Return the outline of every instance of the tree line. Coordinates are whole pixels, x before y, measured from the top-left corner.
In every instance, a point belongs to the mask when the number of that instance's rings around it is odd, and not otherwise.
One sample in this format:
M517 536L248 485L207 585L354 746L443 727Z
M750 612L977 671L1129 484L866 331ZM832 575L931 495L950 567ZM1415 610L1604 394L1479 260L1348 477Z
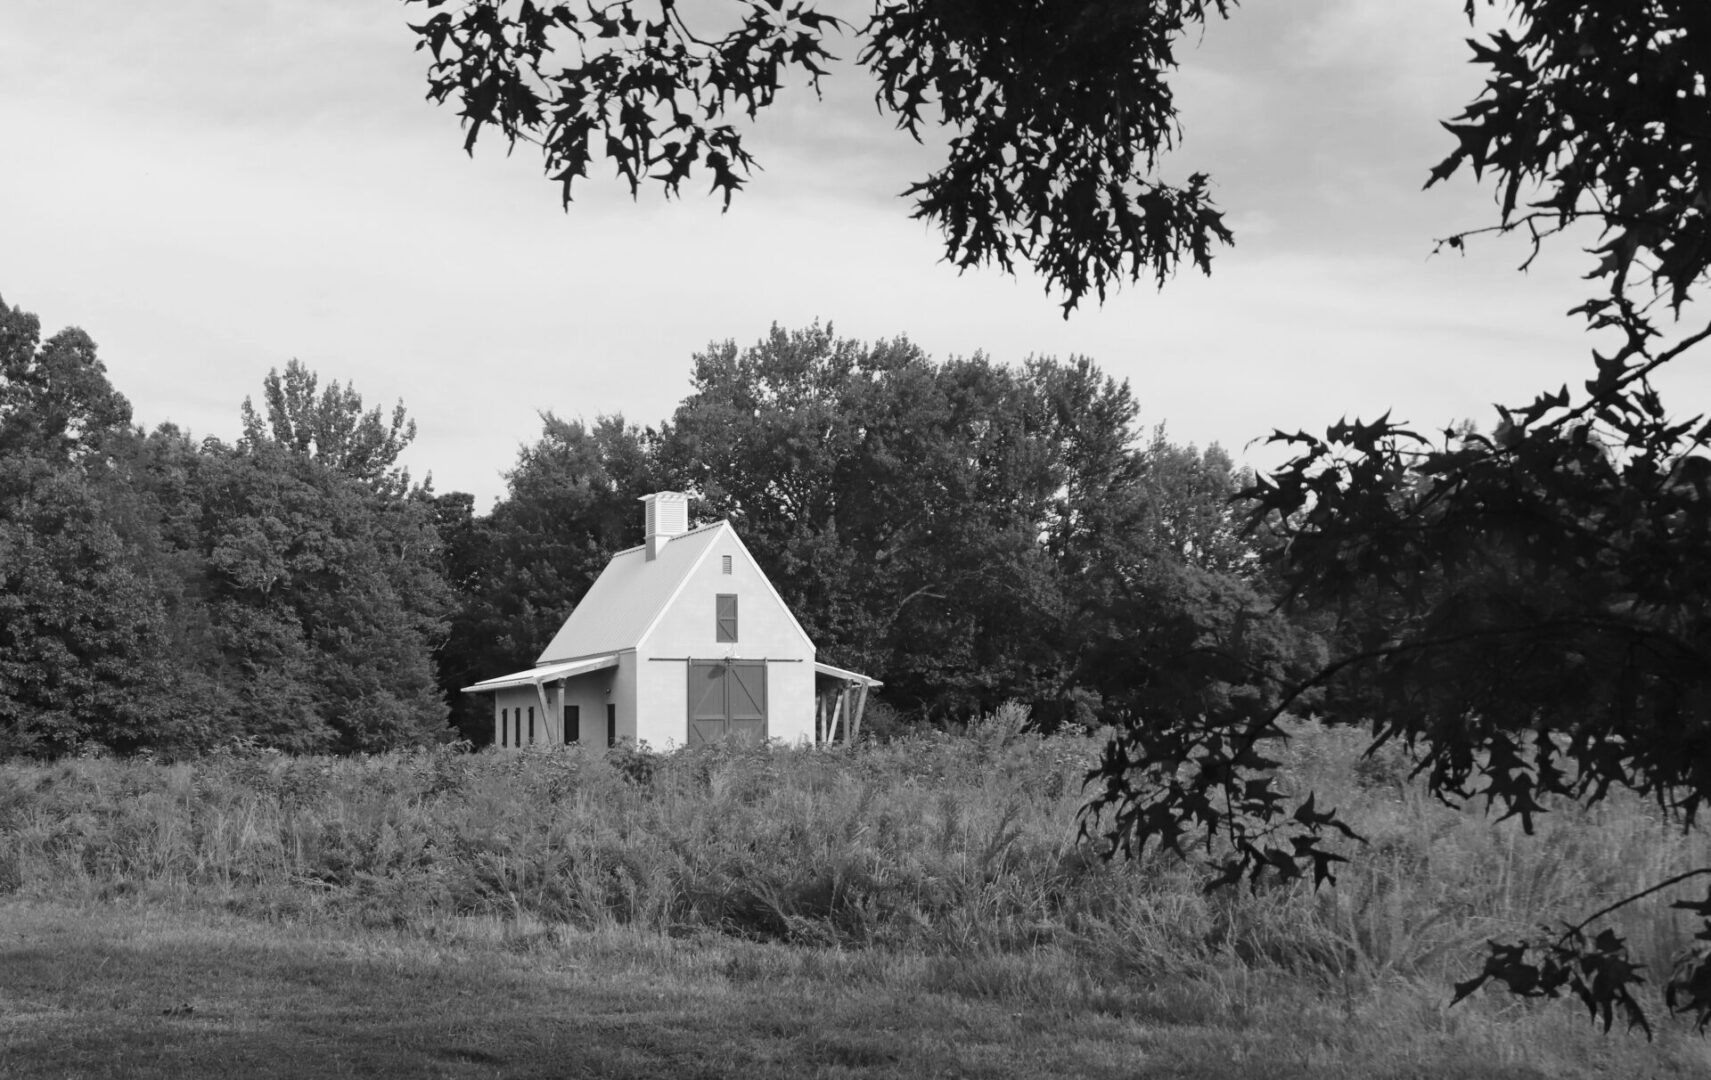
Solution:
M1163 710L1204 709L1233 694L1264 694L1269 668L1311 662L1318 637L1273 611L1262 542L1243 536L1233 494L1248 481L1218 446L1198 450L1141 428L1134 393L1083 357L1003 366L982 355L937 362L904 338L870 344L837 337L829 326L773 330L751 346L716 342L694 357L690 393L657 429L607 415L588 422L543 414L540 437L520 450L503 498L484 515L467 492L436 493L397 464L416 432L401 403L388 414L294 361L265 378L260 402L243 401L239 439L196 438L170 424L143 431L83 331L69 328L42 342L37 318L0 302L0 754L55 755L91 748L183 755L237 742L296 752L372 751L463 736L478 744L490 737L489 705L457 692L472 681L529 666L614 552L641 541L640 495L667 488L691 491L697 520L731 519L828 661L885 679L885 701L903 722L952 722L1011 698L1029 702L1044 725L1089 725Z
M239 740L290 751L362 751L419 743L438 737L447 718L433 660L456 600L435 562L440 547L430 500L394 463L414 432L362 410L359 396L335 383L318 393L315 377L298 365L268 376L263 414L244 403L244 435L234 444L192 436L168 423L146 433L132 425L130 404L112 386L88 334L69 328L42 342L37 318L0 302L0 754L58 754L94 747L184 754Z

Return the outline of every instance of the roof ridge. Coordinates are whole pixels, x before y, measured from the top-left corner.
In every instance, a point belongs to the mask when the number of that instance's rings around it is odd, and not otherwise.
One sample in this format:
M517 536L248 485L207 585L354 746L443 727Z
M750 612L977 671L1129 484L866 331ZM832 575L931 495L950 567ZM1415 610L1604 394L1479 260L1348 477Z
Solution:
M699 533L724 523L728 519L718 519L718 520L699 525L668 538L668 542ZM620 550L614 553L612 558L642 550L646 547L645 543Z
M668 541L659 546L658 561L644 561L637 553L646 551L646 545L613 555L579 602L575 604L547 646L538 655L537 664L551 663L559 658L588 651L603 652L638 647L684 585L725 531L732 531L728 521L722 520L705 523L669 539L690 541L679 545Z

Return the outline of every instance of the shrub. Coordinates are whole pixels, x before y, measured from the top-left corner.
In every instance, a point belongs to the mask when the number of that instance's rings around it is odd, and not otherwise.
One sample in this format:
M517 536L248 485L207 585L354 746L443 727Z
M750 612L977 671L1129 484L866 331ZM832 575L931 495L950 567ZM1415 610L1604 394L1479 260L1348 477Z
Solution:
M1029 965L1001 960L1053 949L1090 979L1208 978L1230 969L1271 971L1347 985L1384 978L1457 978L1480 941L1595 907L1634 884L1658 880L1706 855L1703 840L1670 831L1649 805L1620 797L1590 811L1567 805L1540 819L1537 836L1428 799L1407 777L1406 761L1362 758L1360 733L1296 724L1281 778L1337 804L1369 839L1332 890L1293 886L1205 895L1202 873L1169 858L1107 863L1076 841L1083 782L1102 745L1096 737L1031 733L1025 710L1006 706L958 736L930 730L850 749L715 746L664 754L626 745L602 752L575 746L520 754L468 754L445 748L344 759L225 753L175 765L111 759L0 765L0 890L55 897L167 889L269 918L344 918L364 924L429 928L471 914L584 927L631 926L669 933L715 932L768 941L923 951L931 956L977 957L998 986ZM1687 943L1688 927L1667 913L1622 912L1616 925L1655 966ZM950 981L981 993L987 977L964 974Z

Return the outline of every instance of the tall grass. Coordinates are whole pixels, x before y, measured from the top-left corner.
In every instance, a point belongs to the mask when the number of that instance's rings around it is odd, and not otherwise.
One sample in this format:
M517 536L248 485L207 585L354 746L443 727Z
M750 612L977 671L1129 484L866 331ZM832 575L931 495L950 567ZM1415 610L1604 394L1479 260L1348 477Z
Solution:
M1427 798L1395 751L1363 758L1361 733L1299 725L1283 754L1285 780L1338 807L1368 839L1331 890L1297 886L1203 892L1204 872L1165 857L1109 864L1076 840L1082 778L1097 756L1097 740L1027 735L1016 710L1003 710L959 737L933 733L858 750L714 748L665 756L568 748L471 754L437 751L349 759L225 756L169 765L110 759L0 765L0 890L38 899L177 896L272 920L334 919L440 935L472 915L531 933L626 927L673 936L696 933L917 956L930 985L974 996L1066 997L1119 1011L1139 988L1176 987L1189 1011L1263 992L1268 978L1304 979L1328 994L1353 994L1387 981L1414 981L1438 991L1468 972L1481 942L1583 914L1711 856L1704 839L1672 832L1644 802L1620 796L1590 810L1565 805L1540 819L1536 835ZM1643 959L1665 968L1693 928L1661 902L1620 912L1615 923Z

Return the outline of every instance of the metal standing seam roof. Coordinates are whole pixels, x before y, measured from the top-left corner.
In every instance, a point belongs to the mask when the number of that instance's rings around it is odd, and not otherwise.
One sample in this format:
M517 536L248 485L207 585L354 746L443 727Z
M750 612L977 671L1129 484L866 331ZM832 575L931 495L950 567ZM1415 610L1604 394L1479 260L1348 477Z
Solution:
M636 648L723 528L730 528L723 520L681 533L662 546L655 560L646 560L644 545L616 553L537 660L539 664Z
M522 686L539 685L545 682L571 677L618 666L619 658L614 654L538 666L525 671L487 679L462 689L463 693L481 693Z

